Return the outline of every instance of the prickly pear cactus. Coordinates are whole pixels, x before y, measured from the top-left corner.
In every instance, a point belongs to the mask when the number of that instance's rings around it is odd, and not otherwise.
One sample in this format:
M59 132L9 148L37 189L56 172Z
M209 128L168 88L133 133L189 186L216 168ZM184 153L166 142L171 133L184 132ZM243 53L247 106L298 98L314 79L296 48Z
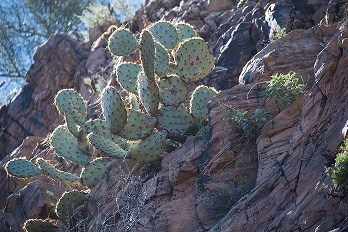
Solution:
M159 95L159 90L157 85L156 82L150 80L142 73L140 73L138 77L138 94L142 104L148 114L153 114L157 111L159 104L160 100Z
M209 74L214 67L214 58L208 47L206 43L203 39L199 38L190 38L179 45L178 49L175 52L176 71L177 75L181 77L186 83L195 82L200 80Z
M105 171L107 166L112 163L113 160L109 158L101 157L94 160L90 163L85 166L82 171L80 177L83 184L86 185L91 189L95 187L96 185L100 180Z
M191 125L191 117L183 106L180 106L177 108L173 106L169 106L167 107L163 107L159 109L159 114L158 119L159 123L159 127L164 129L171 133L179 134L183 134Z
M6 169L8 175L13 176L20 178L27 178L32 177L38 175L42 173L42 170L29 161L24 158L18 158L16 159L10 160L5 166L5 171Z
M178 23L176 24L178 35L178 43L179 43L185 40L196 36L196 34L192 26L188 24L184 23Z
M111 34L109 38L108 44L108 48L111 53L116 56L124 56L130 54L134 52L138 46L138 43L135 37L129 30L122 28L120 28Z
M172 23L164 21L160 21L151 25L149 29L153 36L167 49L173 49L177 43L178 37L178 33L175 27Z
M85 197L86 193L74 190L73 191L65 192L61 197L58 202L56 206L56 213L61 220L66 223L73 217L75 209L79 206L83 204L85 200Z
M128 152L122 149L119 145L115 143L111 140L103 136L96 134L92 133L87 136L87 138L89 142L93 147L104 155L108 157L111 157L119 159L125 158L128 156Z
M91 157L85 153L82 149L80 149L78 141L69 131L65 125L60 125L55 129L51 135L50 140L52 149L56 152L56 154L67 159L68 160L75 163L83 165L87 164L91 159Z
M187 99L187 92L188 92L186 84L177 76L169 76L158 81L159 93L161 101L165 106L177 106L179 105Z
M80 137L82 138L78 140L81 140L86 141L87 139L87 135L93 132L100 135L107 137L111 136L111 132L109 127L106 121L105 120L97 119L92 119L94 120L89 120L84 123L80 128L79 133L79 139Z
M137 94L137 77L141 70L141 66L137 64L131 63L121 63L116 69L117 80L125 90L129 91L129 92Z
M190 103L190 113L197 119L203 120L207 120L209 115L208 114L208 103L214 95L215 96L218 92L213 88L212 88L205 86L198 86L194 91L191 98Z
M58 230L59 228L57 221L50 220L34 219L30 219L26 221L23 226L23 230L26 232L52 232Z
M120 136L129 140L136 140L144 138L149 135L150 135L157 121L156 117L152 117L138 111L131 110L128 114L128 121L127 123L121 131Z
M81 95L74 90L72 89L63 89L58 92L55 98L55 104L61 114L65 116L70 116L72 121L74 121L76 125L80 125L85 121L87 116L86 105Z
M155 58L156 54L155 43L152 36L150 32L144 30L141 35L141 41L140 45L141 57L142 66L145 74L150 81L155 81Z
M57 169L45 160L41 158L40 157L37 161L40 167L46 175L47 175L53 179L55 179L63 182L64 183L78 183L79 179L79 177L74 174L62 171Z
M127 121L127 114L123 101L116 88L114 87L109 86L104 89L101 95L101 103L103 114L103 115L111 130L115 134L121 130L126 123Z
M164 76L168 73L169 67L169 56L168 52L160 43L156 42L155 43L155 48L156 52L155 61L155 66L154 66L156 74L160 77Z
M155 160L157 160L164 149L164 142L166 141L167 133L166 131L157 131L159 132L154 132L149 136L143 140L135 141L130 142L130 145L129 150L130 154L129 158L137 161L141 163L149 163Z

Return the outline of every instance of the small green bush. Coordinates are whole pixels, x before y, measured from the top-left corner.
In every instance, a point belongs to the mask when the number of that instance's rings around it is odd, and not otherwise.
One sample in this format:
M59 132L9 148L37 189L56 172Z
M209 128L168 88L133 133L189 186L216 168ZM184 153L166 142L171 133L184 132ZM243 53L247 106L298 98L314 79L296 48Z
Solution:
M268 120L269 113L265 112L264 112L260 109L256 109L252 115L250 115L248 111L241 112L235 108L231 108L228 112L228 116L227 119L230 123L234 122L238 124L241 128L244 133L247 137L251 135L259 133L262 128L264 125Z
M339 153L337 154L335 162L335 166L331 168L327 168L327 174L332 177L333 182L336 187L342 187L348 189L348 139L345 139L345 140L342 145Z
M286 28L281 28L277 31L276 32L274 36L273 35L272 41L274 41L283 37L287 34L286 32Z
M272 76L270 81L266 89L266 96L267 100L274 99L279 107L286 107L288 106L298 98L304 91L304 85L299 83L299 79L297 74L293 72L289 72L288 74L278 74L278 73Z

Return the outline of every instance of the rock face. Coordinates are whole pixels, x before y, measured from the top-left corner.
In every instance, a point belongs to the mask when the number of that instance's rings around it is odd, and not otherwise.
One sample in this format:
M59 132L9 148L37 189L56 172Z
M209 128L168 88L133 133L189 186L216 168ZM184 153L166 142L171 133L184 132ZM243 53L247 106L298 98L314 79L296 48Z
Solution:
M77 87L80 78L84 71L80 67L81 58L78 54L77 49L77 43L72 40L68 37L63 35L57 35L50 38L45 45L38 49L34 57L34 63L31 67L26 76L27 83L23 88L19 95L7 106L2 106L0 110L0 149L1 151L0 158L4 157L14 150L28 136L44 136L62 121L58 114L53 103L54 96L60 89Z
M218 228L222 231L235 231L243 227L243 231L315 231L327 231L339 226L347 217L347 204L340 204L343 197L332 192L332 183L325 173L325 167L331 165L336 151L343 139L347 136L348 104L348 84L346 75L347 69L348 51L347 42L348 31L346 22L321 52L317 56L313 69L315 82L302 107L298 103L287 110L292 111L293 119L284 124L285 112L280 114L265 126L258 141L258 149L260 160L257 187L248 195L236 204L226 216L210 230L214 231ZM301 109L301 115L297 112Z
M163 160L155 166L144 166L131 161L119 161L110 165L98 185L89 193L87 201L75 211L81 217L80 225L87 231L96 231L107 228L111 231L194 231L327 231L348 226L344 223L348 217L347 193L335 190L330 179L325 173L325 167L332 165L338 148L348 132L348 66L348 22L330 25L339 19L334 7L342 5L341 0L275 1L222 1L221 6L214 1L187 0L179 1L164 0L158 1L148 0L133 20L132 29L138 30L161 18L176 19L193 24L208 42L215 56L216 68L201 82L222 90L209 104L210 126L202 128L196 136L191 136L175 151L162 154ZM22 231L21 226L26 219L48 217L60 194L70 186L53 185L43 176L26 181L7 176L3 167L9 159L24 156L30 159L47 155L44 146L38 145L55 126L62 122L53 104L54 93L63 88L74 88L92 103L96 97L84 83L98 76L98 81L114 83L115 79L109 80L112 68L110 57L105 51L105 39L112 29L105 32L97 30L91 34L91 40L86 43L78 43L61 34L53 37L35 54L35 61L27 76L28 83L14 101L0 110L0 147L6 156L0 163L0 227L0 231ZM264 90L272 74L298 72L306 86L306 93L286 108L278 108L274 101L265 101ZM230 108L253 113L257 108L269 113L269 120L260 133L245 136L239 125L228 121ZM289 33L282 38L272 41L273 34L284 26ZM80 169L62 162L62 166L76 173ZM89 109L89 115L97 115L94 111Z

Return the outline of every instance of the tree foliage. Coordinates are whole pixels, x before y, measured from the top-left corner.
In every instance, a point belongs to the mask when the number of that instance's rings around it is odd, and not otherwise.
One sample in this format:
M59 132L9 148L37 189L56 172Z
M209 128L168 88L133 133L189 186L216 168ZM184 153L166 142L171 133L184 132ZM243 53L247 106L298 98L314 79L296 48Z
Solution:
M71 0L67 1L63 0L17 0L15 1L5 0L0 2L0 76L11 77L23 77L25 73L32 61L32 56L36 47L40 45L52 35L56 33L68 33L76 31L82 26L81 22L77 16L82 14L82 12L92 0Z

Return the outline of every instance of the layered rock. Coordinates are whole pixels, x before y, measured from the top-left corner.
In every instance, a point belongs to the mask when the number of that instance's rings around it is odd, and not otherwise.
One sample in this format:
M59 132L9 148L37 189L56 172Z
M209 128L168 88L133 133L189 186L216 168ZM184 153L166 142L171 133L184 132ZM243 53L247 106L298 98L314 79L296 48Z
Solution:
M25 77L27 82L19 94L9 105L0 107L0 123L1 127L0 134L0 149L1 151L0 158L3 158L20 145L27 136L44 136L49 132L53 130L62 120L59 116L53 104L55 94L62 88L76 88L85 70L81 64L81 58L77 48L78 44L67 36L63 35L54 35L45 44L36 51L34 58L34 63L29 70Z
M299 230L324 231L336 228L348 217L346 203L346 193L335 193L330 178L325 175L325 167L333 164L336 150L347 133L347 81L348 41L347 22L338 30L336 26L314 26L324 17L327 1L258 1L242 1L238 6L235 2L222 6L219 12L213 12L204 1L190 0L186 1L148 1L133 24L134 30L160 18L177 18L195 25L213 48L218 66L203 82L224 90L210 102L210 127L202 129L197 136L188 138L182 146L173 152L163 154L163 161L151 170L133 162L116 162L110 166L99 184L91 191L85 204L77 209L81 225L93 232L106 225L113 231L293 231ZM55 93L62 88L75 88L88 100L91 95L89 86L84 85L85 78L91 76L88 72L103 76L101 80L107 81L111 73L110 57L104 50L106 36L111 30L104 34L99 30L87 44L79 44L61 35L53 37L36 54L34 64L28 74L28 84L14 102L0 110L3 129L0 147L8 153L21 143L25 136L35 135L44 137L28 137L18 149L0 163L2 167L9 159L24 156L29 159L45 156L45 147L35 147L61 120L52 104ZM0 197L8 200L1 202L0 207L4 209L0 214L0 231L20 230L21 224L28 218L46 218L52 210L49 206L56 203L57 197L67 186L52 186L44 176L24 187L27 183L6 176L5 170L0 168ZM264 90L271 75L293 71L300 74L309 91L286 109L278 109L274 102L264 100ZM237 124L228 122L229 110L233 107L251 113L259 107L271 115L256 142L257 133L250 138L245 137ZM297 30L267 45L272 32L285 25L288 31L299 28L313 28ZM72 172L79 172L77 166L70 166L63 162L62 166ZM327 19L332 12L327 8ZM31 124L33 120L38 124Z

